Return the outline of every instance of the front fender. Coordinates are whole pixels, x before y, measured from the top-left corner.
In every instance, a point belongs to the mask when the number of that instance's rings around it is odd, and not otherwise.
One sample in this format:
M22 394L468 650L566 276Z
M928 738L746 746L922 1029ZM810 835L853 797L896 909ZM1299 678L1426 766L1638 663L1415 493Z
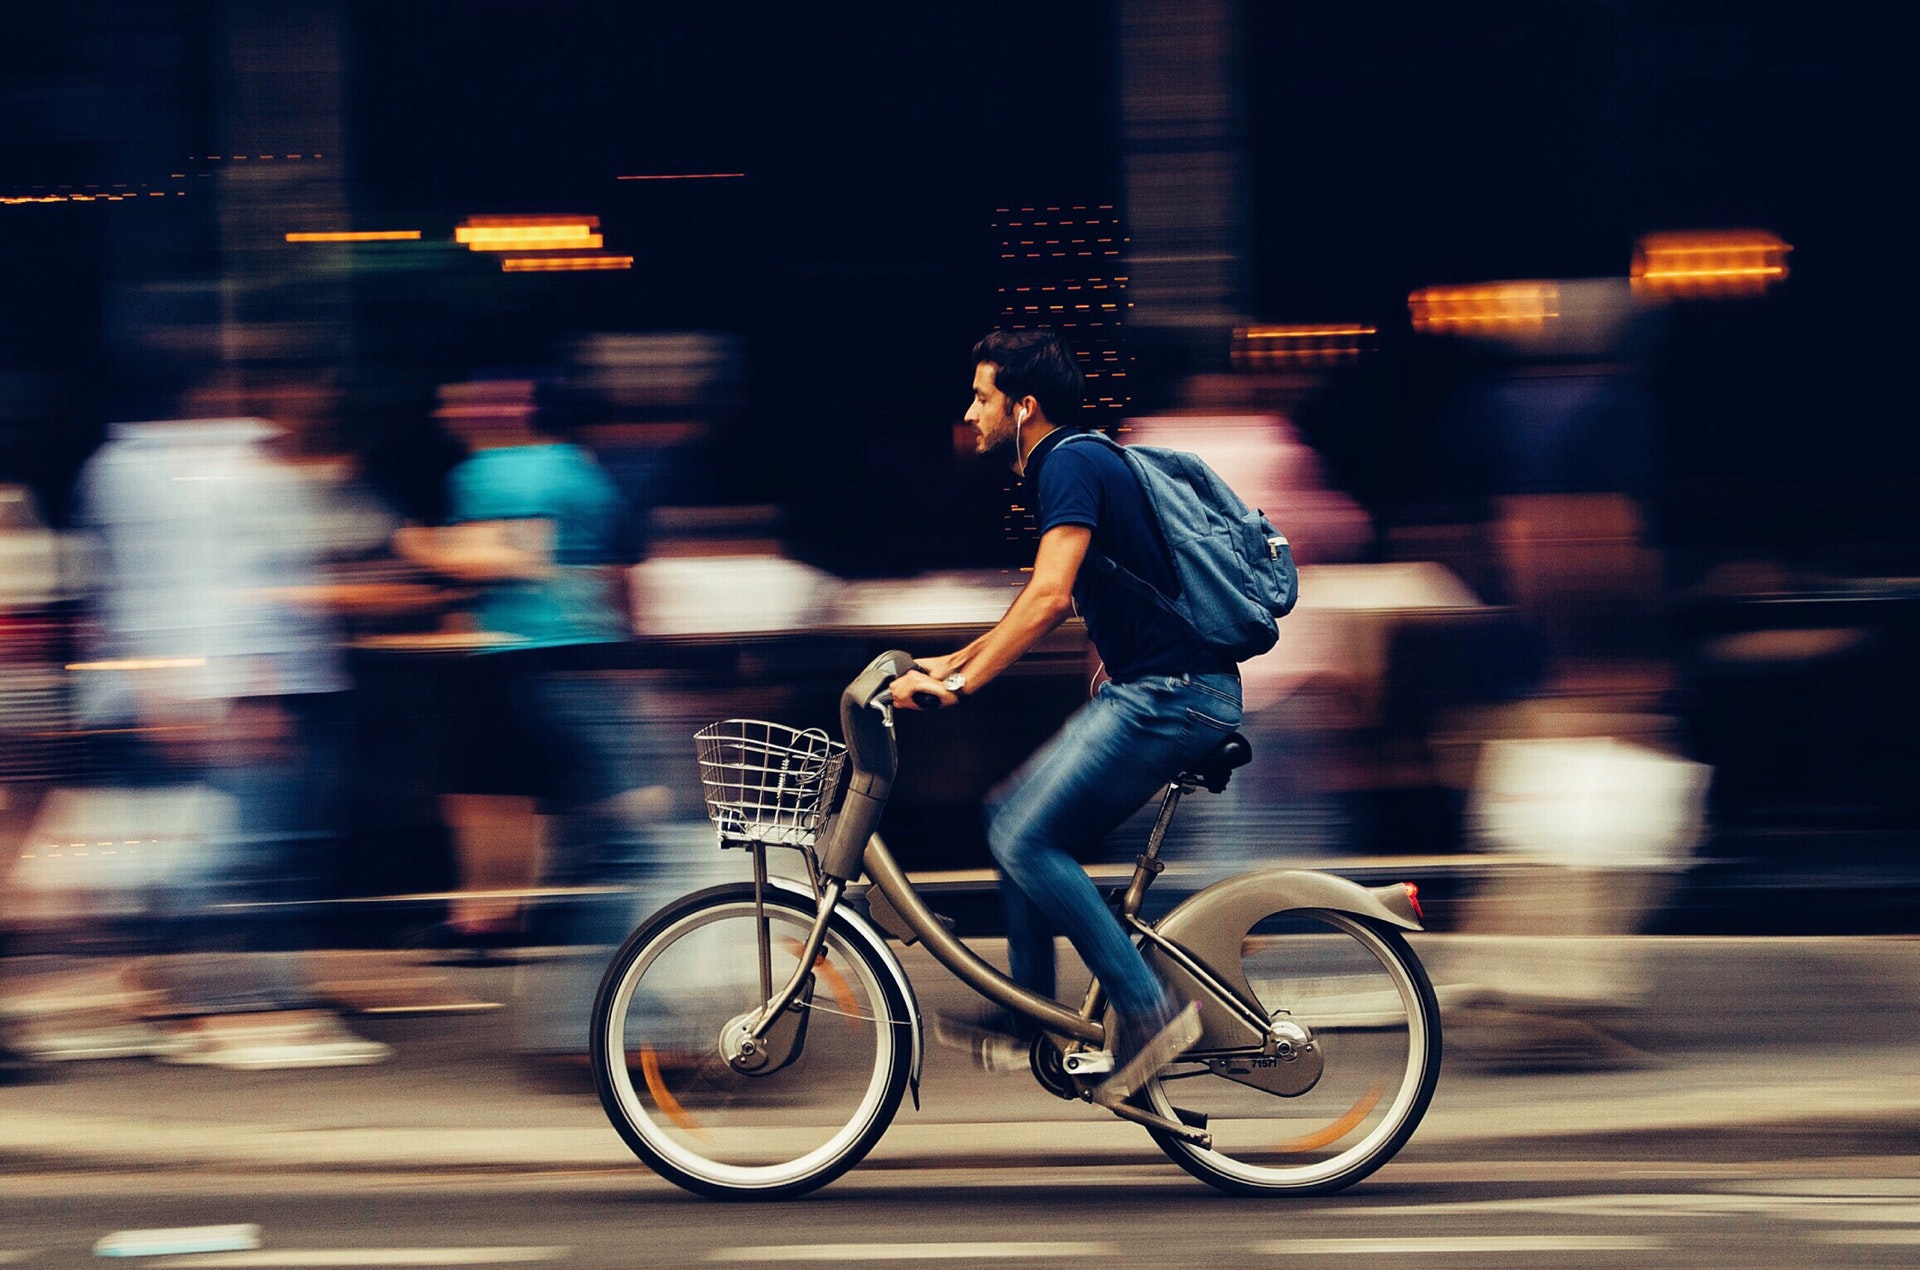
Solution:
M916 1111L920 1105L919 1094L924 1054L924 1019L912 984L884 937L868 919L843 898L835 913L835 920L844 922L865 945L877 964L884 968L898 988L908 1008L912 1038L911 1061L909 1083ZM783 878L769 877L766 884L770 890L782 891L808 905L816 904L813 892L805 886Z
M1154 927L1156 933L1185 951L1249 1004L1258 1000L1245 976L1242 951L1247 934L1264 918L1288 910L1317 909L1344 912L1406 930L1421 930L1407 890L1398 884L1369 888L1327 873L1275 868L1246 873L1215 883L1181 902ZM1264 1039L1222 1006L1163 950L1149 942L1142 948L1150 965L1180 996L1200 1002L1203 1036L1196 1049L1230 1049L1261 1045Z

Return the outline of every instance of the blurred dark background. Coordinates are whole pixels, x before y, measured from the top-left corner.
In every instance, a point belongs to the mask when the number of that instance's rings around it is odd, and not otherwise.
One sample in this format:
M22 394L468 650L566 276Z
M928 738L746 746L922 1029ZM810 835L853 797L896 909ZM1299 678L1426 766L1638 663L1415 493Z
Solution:
M1461 781L1381 776L1401 749L1459 724L1448 712L1552 690L1680 720L1674 747L1715 768L1716 851L1783 895L1806 883L1805 856L1755 842L1810 841L1847 877L1913 882L1914 643L1920 480L1906 456L1907 190L1915 183L1898 42L1850 6L1603 0L1456 4L1119 0L753 8L666 3L82 0L10 10L0 70L0 480L30 492L55 530L71 524L74 475L114 421L166 416L211 379L297 427L308 450L348 455L399 516L435 520L454 452L432 422L436 387L477 374L584 365L592 340L689 336L730 359L710 391L637 393L595 406L594 423L692 431L671 475L640 491L675 524L760 525L791 559L848 579L1018 566L1030 559L1004 472L955 457L974 338L1024 315L1015 293L1070 276L1126 297L1109 321L1067 333L1110 376L1100 421L1205 410L1283 416L1367 517L1355 562L1441 561L1491 606L1529 605L1524 585L1490 563L1517 496L1616 495L1629 502L1651 608L1632 632L1548 612L1545 638L1396 634L1383 702L1361 730L1373 775L1353 845L1461 845ZM1635 304L1608 337L1545 348L1415 330L1411 294L1502 279L1626 281L1642 236L1663 231L1762 229L1792 246L1784 280ZM469 217L588 214L627 268L518 275L452 241ZM1266 369L1235 353L1258 324L1364 326L1355 354ZM1027 265L1022 236L1066 214L1095 226L1092 261ZM414 241L290 244L288 232L417 229ZM1532 419L1565 435L1514 437Z
M0 475L29 484L59 521L73 474L109 416L130 417L235 350L178 335L160 349L144 333L160 322L209 329L243 303L265 324L321 309L337 324L326 348L280 349L260 360L340 376L353 435L405 502L430 513L438 481L422 418L431 383L476 368L546 362L560 339L584 330L718 330L743 336L752 355L723 480L729 501L789 498L808 551L855 570L983 561L1001 547L942 518L946 503L873 494L872 473L947 462L947 425L960 413L967 345L997 320L996 208L1125 201L1121 4L846 5L830 13L673 5L82 3L15 8L0 68L0 174L8 195L97 187L147 198L0 207L0 366L6 397ZM1804 551L1910 543L1908 465L1900 463L1903 199L1915 157L1899 134L1898 48L1844 7L1580 1L1558 4L1225 5L1233 114L1217 125L1243 159L1244 312L1271 320L1363 319L1379 326L1381 350L1306 414L1343 482L1380 516L1435 497L1434 418L1465 365L1406 336L1405 297L1415 287L1491 278L1620 276L1639 233L1671 227L1764 226L1795 245L1790 279L1759 303L1682 307L1668 314L1656 357L1663 532L1677 545L1759 539ZM300 198L355 226L422 228L426 240L329 261L321 295L298 281L318 268L277 238L294 222L237 225L216 194L238 178L233 153L304 153ZM468 214L590 211L634 267L618 274L521 279L432 242ZM1224 345L1173 348L1140 330L1133 395L1148 406ZM232 259L248 249L268 254L248 296L236 301ZM618 181L624 174L745 173L728 181Z

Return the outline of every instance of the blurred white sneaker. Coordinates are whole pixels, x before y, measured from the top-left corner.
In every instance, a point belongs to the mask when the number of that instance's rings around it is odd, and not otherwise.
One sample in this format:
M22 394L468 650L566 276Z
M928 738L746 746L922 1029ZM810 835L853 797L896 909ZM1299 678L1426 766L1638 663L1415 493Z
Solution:
M969 1054L980 1069L994 1075L1011 1074L1028 1071L1031 1067L1031 1043L1009 1033L986 1024L953 1019L936 1014L934 1021L935 1039L941 1046Z
M390 1046L353 1035L335 1016L323 1011L292 1011L287 1012L206 1016L188 1020L176 1031L179 1047L158 1057L165 1063L251 1071L370 1065L386 1061L392 1054Z

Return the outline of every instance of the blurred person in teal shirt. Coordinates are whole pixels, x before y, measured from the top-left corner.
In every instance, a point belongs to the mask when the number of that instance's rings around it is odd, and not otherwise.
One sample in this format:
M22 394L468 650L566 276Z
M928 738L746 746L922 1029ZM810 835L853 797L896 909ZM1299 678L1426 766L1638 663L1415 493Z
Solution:
M587 452L567 442L534 440L530 443L480 449L453 471L448 482L452 524L501 524L509 542L515 540L505 526L541 526L518 537L528 553L523 571L495 573L477 599L475 613L483 629L514 636L518 647L556 647L622 640L628 632L618 565L624 505L612 481Z
M622 663L631 629L626 583L631 512L615 484L588 451L558 435L547 387L525 379L481 381L443 387L438 418L471 452L447 477L449 524L437 529L410 527L396 534L395 549L417 563L478 588L468 613L475 656L467 660L456 727L444 742L457 761L447 784L463 807L531 796L560 820L539 869L541 888L592 892L546 897L530 910L523 937L530 943L568 947L571 954L528 968L522 1002L522 1048L537 1056L584 1063L591 998L610 951L674 886L678 873L651 824L669 798L659 777L665 763L646 694ZM527 815L523 831L532 850L536 823Z

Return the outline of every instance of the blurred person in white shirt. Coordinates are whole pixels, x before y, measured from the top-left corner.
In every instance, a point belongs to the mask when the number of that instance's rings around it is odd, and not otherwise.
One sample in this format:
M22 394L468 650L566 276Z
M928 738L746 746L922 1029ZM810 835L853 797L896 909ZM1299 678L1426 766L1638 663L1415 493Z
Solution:
M252 417L117 424L80 475L81 522L91 537L90 640L79 688L82 719L98 735L110 779L140 787L204 786L228 798L237 814L234 831L211 840L223 849L160 888L161 948L191 955L169 958L165 984L172 1000L163 1061L245 1068L365 1064L386 1058L388 1047L352 1035L315 995L302 962L314 936L310 903L319 898L339 830L341 694L347 686L332 622L315 598L320 537L306 481L269 451L279 429Z

